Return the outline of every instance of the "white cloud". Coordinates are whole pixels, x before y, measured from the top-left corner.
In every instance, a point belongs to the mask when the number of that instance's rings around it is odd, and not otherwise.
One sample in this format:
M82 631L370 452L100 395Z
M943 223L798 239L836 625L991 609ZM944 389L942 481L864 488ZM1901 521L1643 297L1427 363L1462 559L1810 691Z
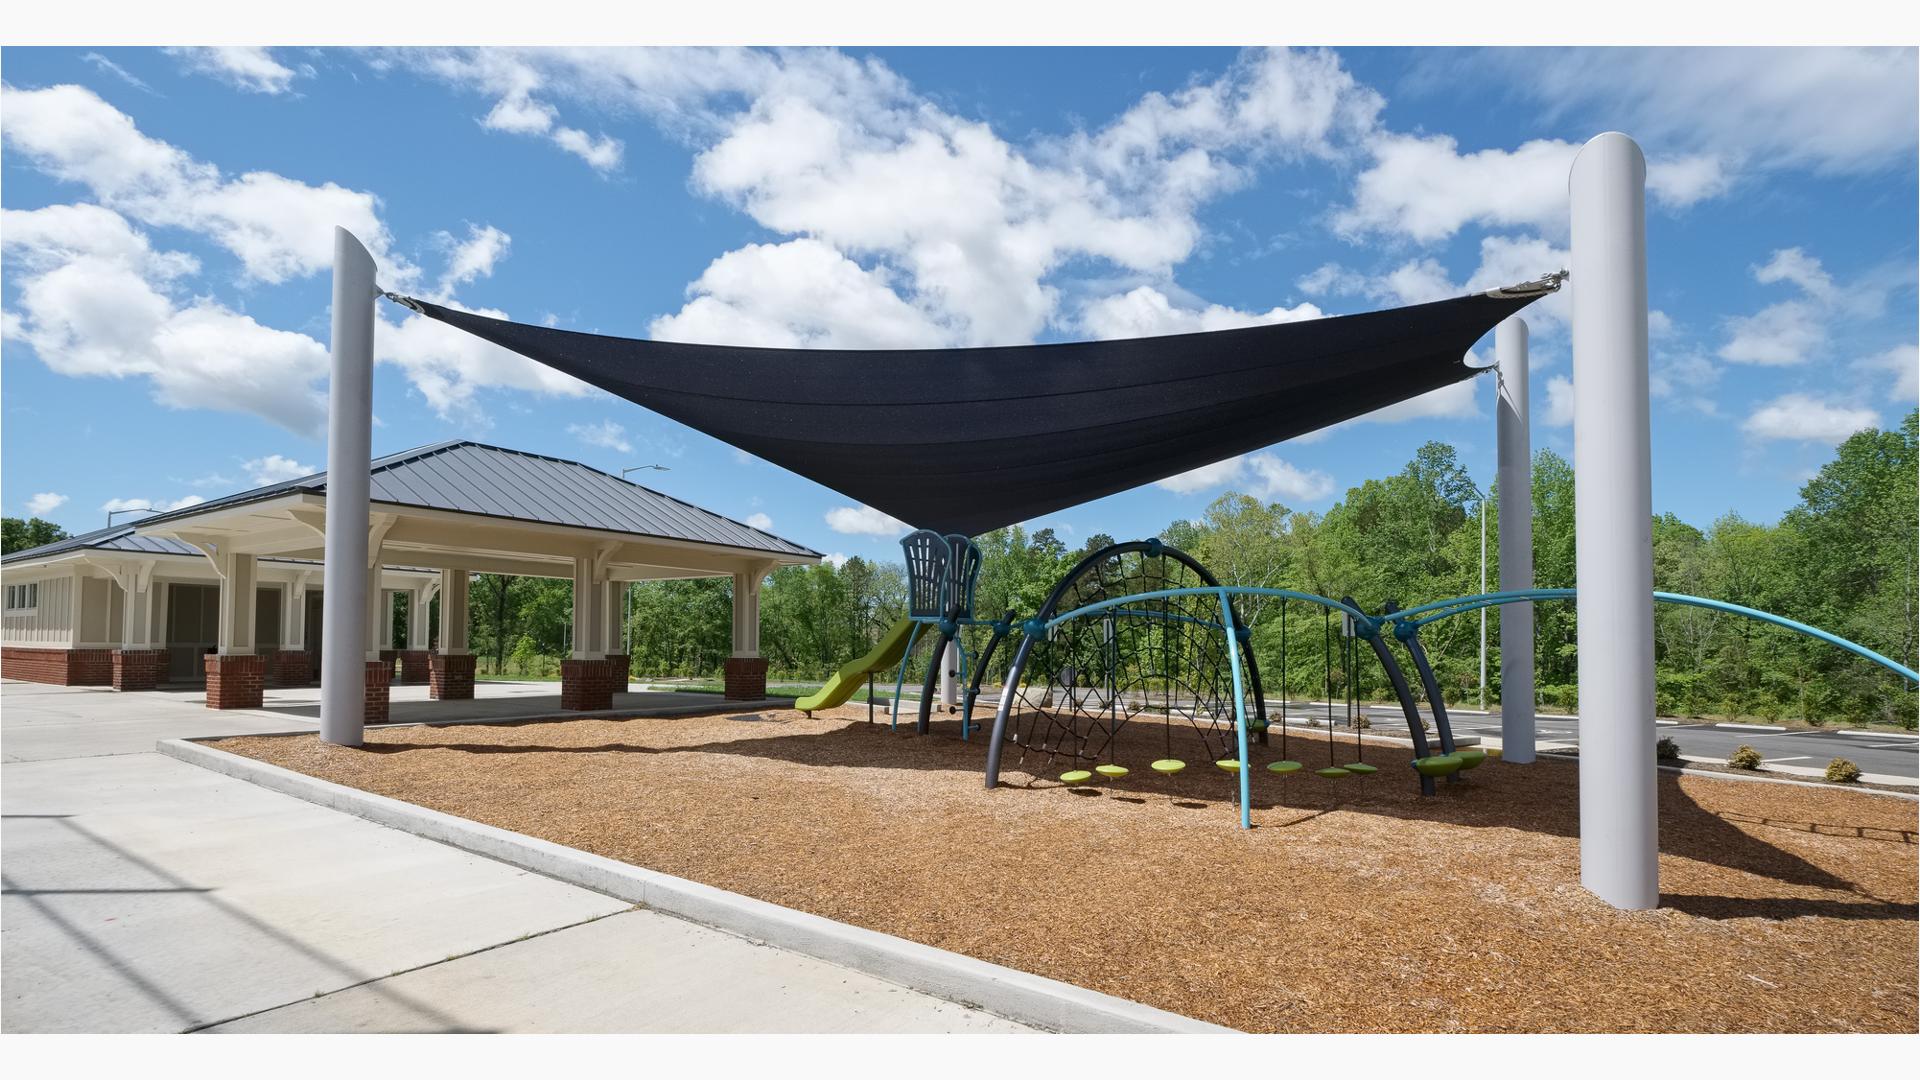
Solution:
M1722 370L1707 357L1696 351L1671 352L1656 345L1652 350L1649 383L1650 394L1655 398L1671 400L1706 415L1719 415L1718 404L1707 394L1719 381Z
M1832 299L1835 292L1834 283L1819 259L1808 255L1799 247L1775 250L1768 263L1753 269L1753 277L1763 285L1786 281L1797 284L1810 298L1824 302Z
M233 177L169 144L144 135L130 118L82 86L61 85L37 90L3 89L6 122L0 133L13 148L49 176L86 186L101 205L149 225L184 228L201 232L239 258L246 278L271 284L331 269L333 225L342 225L355 233L376 257L385 284L398 285L412 279L418 271L391 250L392 239L371 193L354 191L332 183L316 186L260 170Z
M98 52L89 52L80 57L83 61L92 65L102 71L112 75L137 89L150 94L155 92L150 85L121 66Z
M327 351L309 336L269 328L208 298L175 299L174 281L197 265L188 255L154 252L147 238L114 212L93 206L57 206L30 211L0 210L0 239L17 291L7 330L9 340L25 343L54 372L75 377L146 378L158 403L173 408L207 408L255 414L302 435L316 435L324 425L324 404L315 382L326 372Z
M263 457L248 460L242 464L254 485L261 486L278 483L311 475L319 471L316 467L301 463L294 459L278 454L271 454Z
M900 298L884 270L869 271L817 239L799 239L780 244L752 244L716 258L687 290L692 298L678 313L654 319L649 332L656 339L767 347L862 348L923 348L944 345L948 334L926 314Z
M1359 417L1357 421L1389 423L1423 419L1471 419L1482 415L1478 394L1480 383L1477 378L1469 378L1384 407Z
M836 507L826 513L825 522L834 531L845 534L892 538L908 531L909 526L895 518L871 507L862 505L858 507Z
M1238 328L1322 318L1325 314L1316 305L1304 302L1292 308L1275 307L1265 312L1247 312L1215 304L1199 309L1176 308L1165 294L1150 286L1140 286L1126 293L1105 297L1088 305L1081 315L1082 325L1092 337L1105 339L1167 335Z
M437 234L438 241L449 253L445 270L439 282L438 291L442 296L449 295L456 286L491 275L497 262L506 257L511 241L509 234L490 225L482 226L469 224L467 237L462 241L445 232Z
M266 48L254 46L218 46L214 47L186 47L170 48L165 51L180 59L187 71L212 76L243 90L256 93L279 94L287 92L300 73L278 62Z
M1741 429L1754 438L1766 440L1791 440L1836 444L1853 433L1878 424L1878 415L1874 410L1823 401L1802 393L1789 393L1761 406L1743 424Z
M568 433L586 444L613 450L623 454L632 452L633 446L626 436L625 428L620 424L610 421L601 421L590 424L570 424L567 428Z
M458 418L470 424L485 423L476 396L481 389L499 388L565 397L583 397L593 389L577 379L433 319L408 312L398 323L387 322L385 306L381 308L375 341L377 359L403 367L415 389L441 418ZM448 306L494 318L508 318L504 311L468 307L448 300Z
M1235 481L1241 474L1244 464L1244 455L1225 459L1156 481L1155 486L1183 495L1224 486Z
M822 558L822 562L831 565L837 570L843 568L849 560L849 556L840 552L826 553Z
M763 512L756 512L748 517L744 522L750 527L763 531L770 531L773 527L773 522L770 516Z
M1547 404L1545 423L1553 427L1566 427L1572 425L1574 412L1574 387L1571 379L1565 376L1556 375L1548 379L1546 384Z
M1382 133L1370 143L1374 162L1356 177L1352 203L1334 214L1333 225L1351 238L1377 233L1404 236L1424 245L1446 240L1471 223L1488 228L1526 228L1564 237L1568 219L1568 178L1580 145L1559 140L1531 140L1512 150L1493 148L1463 153L1452 136ZM1649 158L1647 181L1650 196L1666 206L1682 208L1725 191L1728 182L1716 160L1695 156L1667 159Z
M1661 48L1508 49L1481 54L1472 61L1491 73L1463 67L1458 53L1434 58L1435 72L1453 80L1478 81L1495 72L1509 76L1499 92L1518 94L1549 105L1549 120L1618 128L1674 153L1712 156L1751 169L1803 168L1826 174L1855 174L1912 167L1916 138L1915 51L1911 48Z
M1727 340L1718 353L1727 362L1768 366L1787 366L1801 364L1826 343L1827 319L1840 295L1820 260L1795 247L1775 251L1767 263L1751 268L1754 279L1763 284L1790 283L1798 287L1804 297L1774 303L1749 316L1734 317L1727 320Z
M38 517L48 513L69 501L69 497L64 494L49 492L43 492L32 495L25 505L29 516Z
M1920 393L1920 348L1913 343L1898 345L1860 361L1858 366L1868 372L1891 375L1892 382L1887 394L1889 400L1911 407Z
M1335 485L1332 477L1318 470L1302 469L1269 452L1265 451L1226 459L1155 482L1155 486L1183 495L1236 485L1253 497L1266 501L1314 502L1334 492Z

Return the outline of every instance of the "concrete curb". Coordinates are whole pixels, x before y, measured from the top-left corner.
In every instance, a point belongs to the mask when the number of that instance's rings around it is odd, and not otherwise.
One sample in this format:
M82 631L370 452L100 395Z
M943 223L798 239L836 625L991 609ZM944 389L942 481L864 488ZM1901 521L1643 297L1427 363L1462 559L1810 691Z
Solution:
M770 903L309 776L184 739L166 739L155 744L161 754L272 790L669 914L881 978L912 989L1051 1031L1083 1033L1224 1033L1230 1029L1105 994Z

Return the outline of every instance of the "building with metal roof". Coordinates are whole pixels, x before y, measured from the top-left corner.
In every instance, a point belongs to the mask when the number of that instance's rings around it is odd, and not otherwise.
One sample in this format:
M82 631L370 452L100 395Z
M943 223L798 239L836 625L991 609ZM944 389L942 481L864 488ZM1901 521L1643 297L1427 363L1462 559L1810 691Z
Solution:
M817 564L819 552L578 462L457 439L373 459L369 471L368 595L370 676L433 683L435 697L471 697L473 660L466 647L468 580L474 572L573 579L575 653L563 667L562 704L577 708L601 707L613 684L625 684L618 596L634 580L728 576L735 585L734 670L758 664L758 594L761 580L777 566ZM324 472L254 489L4 556L7 606L0 616L0 644L8 677L139 690L164 682L206 682L210 707L254 707L262 685L306 683L318 671L328 476ZM394 641L394 605L401 595L409 613L439 612L440 619L407 618L407 641ZM447 628L437 641L428 638L435 620Z

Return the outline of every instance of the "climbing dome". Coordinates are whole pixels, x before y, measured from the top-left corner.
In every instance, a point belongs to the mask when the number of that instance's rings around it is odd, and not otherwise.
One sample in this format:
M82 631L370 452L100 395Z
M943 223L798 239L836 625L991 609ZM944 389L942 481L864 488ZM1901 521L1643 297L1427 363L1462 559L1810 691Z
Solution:
M1033 775L1082 770L1111 760L1115 741L1128 724L1140 720L1154 727L1165 757L1207 762L1236 756L1234 680L1220 595L1212 593L1166 596L1140 595L1220 585L1212 573L1190 555L1155 539L1115 544L1086 556L1060 581L1040 610L1025 624L996 717L988 780L994 783L1002 759ZM1244 623L1228 605L1241 655L1245 714L1255 732L1265 729L1265 711L1260 679ZM1128 602L1077 616L1073 613L1127 596Z

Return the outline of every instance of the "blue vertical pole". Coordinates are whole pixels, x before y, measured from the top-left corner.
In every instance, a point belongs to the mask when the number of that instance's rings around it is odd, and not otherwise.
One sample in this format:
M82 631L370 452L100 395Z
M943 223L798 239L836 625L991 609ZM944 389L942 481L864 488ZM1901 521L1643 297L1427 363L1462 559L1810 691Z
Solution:
M1244 703L1243 678L1236 631L1228 592L1223 587L1218 594L1222 609L1221 620L1227 640L1227 649L1231 662L1236 714L1236 729L1239 763L1240 806L1241 828L1250 830L1250 773L1248 757L1248 734Z

